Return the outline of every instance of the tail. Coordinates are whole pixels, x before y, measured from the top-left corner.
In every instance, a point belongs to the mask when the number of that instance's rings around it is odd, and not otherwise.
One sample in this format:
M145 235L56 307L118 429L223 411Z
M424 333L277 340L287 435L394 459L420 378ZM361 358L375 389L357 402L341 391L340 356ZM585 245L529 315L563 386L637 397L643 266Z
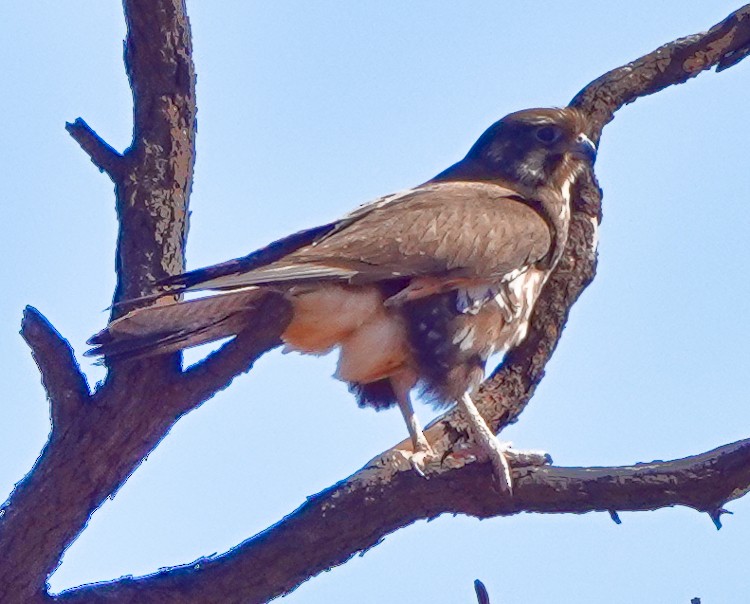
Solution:
M247 323L246 315L257 307L266 291L256 288L247 289L180 302L172 301L134 310L109 324L106 328L89 339L87 343L93 346L84 356L103 356L109 359L140 358L170 353L238 334Z

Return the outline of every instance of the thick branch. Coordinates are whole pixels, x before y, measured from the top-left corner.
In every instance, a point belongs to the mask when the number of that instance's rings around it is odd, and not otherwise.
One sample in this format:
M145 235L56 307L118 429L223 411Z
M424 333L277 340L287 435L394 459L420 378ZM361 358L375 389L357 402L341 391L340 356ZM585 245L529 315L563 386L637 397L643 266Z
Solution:
M0 601L11 604L31 602L44 597L47 577L55 570L64 551L85 526L92 512L110 495L115 492L168 431L179 416L200 403L196 398L169 397L168 388L181 376L177 354L147 362L125 363L111 368L104 386L99 388L88 405L71 422L78 400L89 394L68 346L36 312L28 311L22 333L31 346L49 393L55 430L32 471L15 487L0 519L0 552L14 564L0 564ZM80 119L69 126L69 130L99 167L119 166L108 173L115 179L120 230L118 239L116 300L135 297L149 290L154 279L182 271L187 214L194 158L195 118L195 83L189 25L183 0L124 0L127 25L126 60L133 91L135 122L133 142L120 161L116 160L103 141ZM257 329L255 343L264 350L277 344L277 335L264 340L264 329ZM253 319L259 327L264 319L260 313ZM251 356L245 359L245 368L255 359Z
M496 490L486 488L493 472L489 464L472 464L456 471L445 471L425 479L410 471L384 478L381 470L364 469L349 480L314 496L279 523L220 557L202 560L141 579L127 579L78 589L60 596L60 602L80 604L99 602L181 603L185 604L218 601L225 603L260 603L293 590L304 580L378 544L389 533L420 519L433 518L444 513L460 513L482 518L513 515L521 512L572 513L649 510L680 505L711 513L750 489L750 439L682 460L604 468L573 468L551 467L520 469L516 472L514 497L501 497Z
M102 502L119 488L172 427L180 417L202 403L207 397L206 385L215 386L217 380L226 380L230 377L217 368L215 375L187 373L185 389L179 381L155 383L149 378L149 360L131 364L127 382L119 382L126 377L114 379L105 396L100 394L60 434L49 441L33 470L19 483L5 506L0 522L0 548L14 563L13 567L0 565L0 603L31 602L33 597L41 597L47 576L54 571L65 549L84 527L89 517ZM249 369L257 358L279 341L278 324L286 310L281 306L270 312L272 320L262 324L262 317L256 317L251 337L246 334L235 350L225 351L224 358L233 357L232 373L239 373L240 353L243 371Z
M123 167L123 157L94 131L83 119L79 117L72 123L68 122L65 127L67 131L71 136L89 156L94 165L102 172L106 172L115 183L122 175Z
M183 271L185 238L187 231L187 207L191 189L195 152L195 78L189 22L183 0L123 0L128 35L125 44L125 63L133 95L134 117L133 141L125 153L130 169L128 176L120 180L117 187L117 208L120 225L116 261L118 281L114 299L118 302L150 293L153 281ZM129 309L116 307L118 313Z

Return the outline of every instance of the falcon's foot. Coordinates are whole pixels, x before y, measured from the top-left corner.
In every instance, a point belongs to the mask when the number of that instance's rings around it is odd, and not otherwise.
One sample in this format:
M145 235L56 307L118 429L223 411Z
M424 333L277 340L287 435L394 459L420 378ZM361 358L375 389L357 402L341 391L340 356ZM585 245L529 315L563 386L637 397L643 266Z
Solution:
M412 448L399 448L395 450L402 460L409 464L415 473L424 478L429 474L428 466L439 460L439 456L434 451L423 436L416 441L412 440Z
M500 441L496 436L492 435L492 437L485 440L480 438L480 444L488 456L492 464L495 476L498 480L501 491L506 491L512 495L513 487L511 469L507 454L512 443Z
M415 414L410 400L409 393L415 382L412 375L397 375L390 378L397 397L397 401L408 429L412 446L412 451L399 451L407 459L412 467L420 476L425 477L425 471L427 466L437 458L423 432L420 424Z
M517 465L545 465L551 463L551 458L547 453L540 451L520 451L512 449L511 443L500 441L490 429L477 409L467 392L458 402L471 426L476 443L480 449L490 460L501 490L512 495L513 487L511 467L511 462Z
M408 460L414 471L422 477L426 477L426 473L425 471L428 465L436 459L436 455L425 439L424 446L420 446L411 453L406 453Z

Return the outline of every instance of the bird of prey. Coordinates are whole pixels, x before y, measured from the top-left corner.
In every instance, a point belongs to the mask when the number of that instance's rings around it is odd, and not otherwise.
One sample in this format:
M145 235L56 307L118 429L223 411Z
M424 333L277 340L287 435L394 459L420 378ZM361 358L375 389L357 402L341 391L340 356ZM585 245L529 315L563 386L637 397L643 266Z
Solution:
M249 309L269 290L284 296L292 306L292 317L281 338L288 349L319 355L338 348L337 378L347 383L361 405L379 409L397 405L404 416L412 443L411 462L419 470L432 458L431 448L413 411L410 394L417 387L437 405L457 404L467 417L476 441L488 453L503 488L511 489L506 447L497 440L475 407L471 397L483 379L487 358L519 344L527 333L532 309L547 278L559 260L568 235L571 185L595 161L596 147L587 136L589 125L584 115L574 108L525 110L508 115L485 131L462 160L415 188L379 198L330 223L293 234L247 256L169 278L157 284L157 304L139 308L115 320L88 342L96 347L88 353L112 359L164 354L240 333ZM174 294L212 289L213 295L177 302Z

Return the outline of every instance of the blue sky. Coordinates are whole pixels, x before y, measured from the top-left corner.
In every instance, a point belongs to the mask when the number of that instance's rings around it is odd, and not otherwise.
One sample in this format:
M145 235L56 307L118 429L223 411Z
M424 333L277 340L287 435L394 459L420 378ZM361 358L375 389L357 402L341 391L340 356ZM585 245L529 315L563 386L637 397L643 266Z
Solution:
M236 257L287 233L334 218L368 199L424 181L458 159L489 124L509 112L531 106L563 105L590 80L677 37L706 29L740 5L730 2L634 1L622 6L590 0L525 3L491 2L213 2L189 1L198 76L199 133L188 257L190 269ZM560 465L609 465L680 457L750 436L750 411L744 379L750 374L747 263L750 252L750 170L748 166L750 61L719 74L710 73L624 108L604 131L597 170L605 194L598 277L577 305L536 396L517 424L504 434L520 447L547 449ZM48 316L81 355L86 338L104 325L113 286L115 223L112 187L64 131L64 123L81 116L117 149L125 149L131 137L131 99L121 59L124 24L119 1L69 0L18 5L0 22L0 113L5 117L0 153L3 169L0 277L5 286L0 302L0 369L6 393L0 404L0 488L4 496L32 465L49 432L48 410L35 366L17 332L23 306L32 303ZM270 354L226 391L182 420L114 498L97 511L50 581L54 592L90 581L142 574L229 548L292 511L308 496L340 480L407 434L399 413L359 410L344 386L331 378L335 359ZM448 516L399 531L362 556L307 583L283 601L293 604L340 602L474 602L472 581L479 576L487 585L495 604L685 602L698 595L705 604L746 602L746 546L750 538L750 500L730 503L733 512L718 533L707 516L683 508L624 515L618 527L605 515L528 515L484 521ZM81 361L92 382L104 377L100 368Z

